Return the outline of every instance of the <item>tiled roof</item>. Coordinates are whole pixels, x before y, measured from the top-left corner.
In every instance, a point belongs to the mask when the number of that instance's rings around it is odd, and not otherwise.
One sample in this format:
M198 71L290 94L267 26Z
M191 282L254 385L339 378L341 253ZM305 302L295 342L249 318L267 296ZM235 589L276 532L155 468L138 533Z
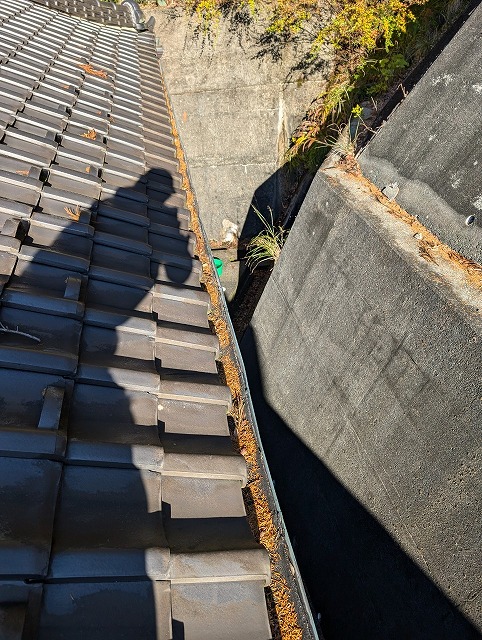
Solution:
M146 30L146 26L142 12L134 0L125 0L120 4L113 2L108 2L101 0L32 0L37 4L54 9L73 16L91 21L102 23L104 25L111 25L125 27L133 27L140 31Z
M0 638L4 640L112 639L265 640L270 637L264 594L270 575L267 553L255 541L247 524L241 489L246 480L245 460L232 449L226 414L230 401L229 389L220 382L216 364L218 343L208 323L209 297L200 284L201 267L189 223L153 35L136 29L105 26L78 18L91 3L69 0L70 16L49 7L65 8L61 0L34 3L26 0L0 1Z

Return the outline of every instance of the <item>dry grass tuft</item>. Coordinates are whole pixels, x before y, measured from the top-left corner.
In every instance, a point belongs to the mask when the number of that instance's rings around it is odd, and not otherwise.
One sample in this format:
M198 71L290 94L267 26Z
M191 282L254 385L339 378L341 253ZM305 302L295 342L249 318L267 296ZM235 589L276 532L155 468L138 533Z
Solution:
M278 260L289 232L281 227L282 226L274 224L272 208L268 207L270 217L269 221L257 208L253 207L254 211L264 226L263 230L251 239L247 247L247 258L246 263L253 272L260 264L271 261L275 263Z

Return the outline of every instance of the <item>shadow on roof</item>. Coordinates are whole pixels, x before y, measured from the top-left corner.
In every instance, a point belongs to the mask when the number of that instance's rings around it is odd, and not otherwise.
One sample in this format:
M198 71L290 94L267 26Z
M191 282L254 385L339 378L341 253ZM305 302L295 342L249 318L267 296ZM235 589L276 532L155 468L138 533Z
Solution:
M200 266L194 255L194 239L170 173L157 168L90 208L43 199L31 217L14 272L2 294L0 364L0 432L3 542L0 552L1 574L9 579L0 581L0 611L6 611L6 628L26 622L24 638L81 640L89 628L89 640L132 638L179 640L197 635L197 627L215 635L219 626L242 630L241 638L257 637L266 624L263 573L270 575L265 553L254 540L245 517L241 488L246 466L232 449L226 417L229 393L217 376L215 338L208 327L206 294L199 288ZM253 611L253 620L244 623L247 610Z

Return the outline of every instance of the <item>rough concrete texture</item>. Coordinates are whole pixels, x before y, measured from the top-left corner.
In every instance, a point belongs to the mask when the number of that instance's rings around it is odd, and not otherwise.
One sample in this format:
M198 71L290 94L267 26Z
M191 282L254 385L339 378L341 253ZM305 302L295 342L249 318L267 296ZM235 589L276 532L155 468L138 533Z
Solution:
M268 54L262 55L262 46L257 42L263 28L258 25L237 25L223 20L216 34L214 45L195 34L196 18L190 20L177 9L145 10L146 16L154 15L156 21L155 32L164 51L161 62L180 134L186 153L202 219L209 238L222 239L222 219L228 219L239 225L240 232L247 221L244 234L250 235L257 227L257 217L248 213L252 202L265 213L267 205L276 210L281 186L277 170L291 134L301 119L310 103L322 90L327 71L324 67L304 80L302 71L292 71L302 56L301 45L284 47L281 59L276 61Z
M478 638L482 623L480 607L480 467L482 295L466 281L463 271L448 264L430 264L420 257L411 227L391 215L373 196L361 192L360 183L334 168L317 174L255 313L251 329L241 342L262 437L282 508L302 572L328 640L375 639L447 640Z
M482 263L482 148L480 144L480 119L482 100L482 81L480 73L482 62L482 5L478 6L465 24L444 50L412 91L384 125L359 158L364 173L381 188L398 181L400 190L396 199L406 210L415 215L442 240L468 257Z

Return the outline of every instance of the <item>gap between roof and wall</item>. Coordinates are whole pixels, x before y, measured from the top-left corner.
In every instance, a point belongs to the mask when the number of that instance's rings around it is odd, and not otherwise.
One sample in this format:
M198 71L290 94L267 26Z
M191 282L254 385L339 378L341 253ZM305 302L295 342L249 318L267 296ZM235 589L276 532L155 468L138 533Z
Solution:
M186 203L191 215L191 226L197 237L197 250L203 269L202 281L211 298L210 318L220 342L221 354L220 362L222 374L233 396L233 408L230 413L230 425L233 442L245 459L248 467L248 482L243 494L248 519L254 536L269 551L272 573L271 586L265 591L273 640L315 640L321 637L321 632L314 619L276 496L259 435L244 367L224 298L221 294L222 289L213 261L206 235L199 217L197 205L171 105L169 93L164 83L172 125L174 141L186 196Z

